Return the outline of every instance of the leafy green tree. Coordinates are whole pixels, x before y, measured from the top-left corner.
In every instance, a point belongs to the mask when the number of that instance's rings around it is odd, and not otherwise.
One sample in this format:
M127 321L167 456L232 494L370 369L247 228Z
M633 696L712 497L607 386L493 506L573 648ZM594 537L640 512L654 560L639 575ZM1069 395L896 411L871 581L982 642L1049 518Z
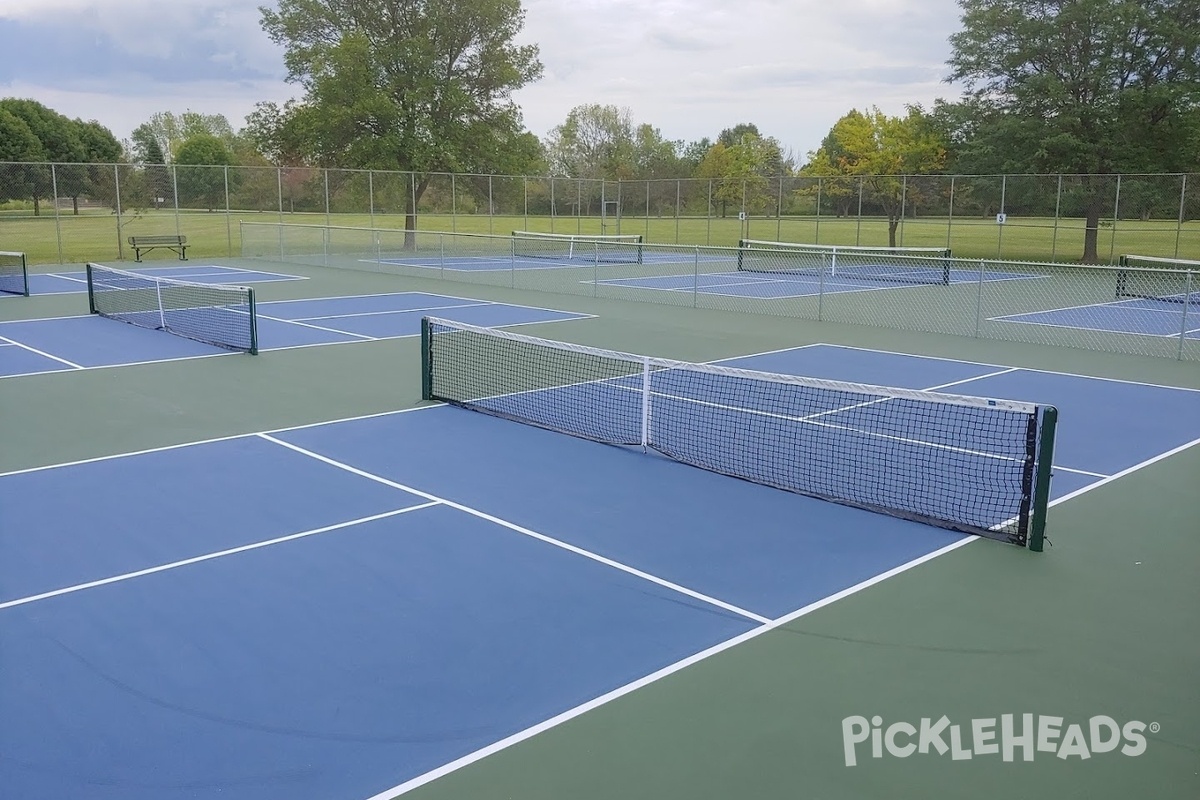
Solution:
M40 141L23 119L0 107L0 162L37 162L46 160L45 151ZM32 164L13 164L0 167L0 200L22 199L30 196L31 192L29 188L34 179L34 174L42 167Z
M727 147L732 147L742 142L745 137L763 138L757 126L752 123L739 123L731 128L723 129L718 136L717 141Z
M649 124L641 124L634 130L632 143L633 171L635 177L653 179L685 177L691 173L681 156L684 145L683 141L666 139L659 129Z
M945 163L945 143L936 127L920 107L912 106L904 117L888 117L876 107L866 114L854 109L837 121L818 150L810 154L809 162L801 172L813 176L859 176L871 199L880 206L888 218L889 246L896 246L896 234L907 204L916 202L918 198L903 176L937 172ZM844 192L851 190L844 184L839 189Z
M956 136L967 163L1009 163L1029 171L1077 174L1082 191L1085 226L1083 262L1097 262L1099 220L1109 206L1110 175L1121 172L1164 172L1185 169L1194 163L1195 110L1200 102L1200 18L1194 0L1056 0L960 0L963 29L951 36L950 79L965 82L969 93L957 109L943 109L942 120L957 120Z
M45 160L46 156L45 151L40 141L23 119L0 106L0 161L10 162L37 161Z
M176 176L181 203L197 203L212 211L223 204L228 181L235 184L239 174L232 172L227 176L225 167L234 164L232 153L220 139L208 133L196 133L180 144L175 160ZM228 186L232 191L236 186Z
M179 149L185 141L195 136L203 134L215 137L228 147L232 147L235 140L235 133L227 118L219 114L203 114L198 112L186 111L178 115L170 111L154 113L150 119L138 126L132 133L132 140L144 149L149 140L154 140L169 164L177 157Z
M85 150L76 133L76 126L71 120L36 101L29 99L7 98L0 101L0 107L22 120L41 144L43 158L47 161L61 163L78 163L86 160ZM19 183L25 195L34 201L34 215L40 215L41 200L53 196L55 176L49 166L30 166L24 169Z
M124 148L108 128L95 121L84 122L78 118L69 122L81 147L80 159L84 164L64 164L56 167L57 188L59 196L71 198L74 215L80 214L79 201L84 194L95 194L96 198L107 205L115 207L115 179L112 165L121 160Z
M689 175L694 175L696 170L713 144L711 140L705 137L698 140L685 144L681 150L680 158Z
M145 206L157 208L161 205L174 203L174 182L166 162L166 158L156 138L150 137L137 143L139 158L141 162L141 170L138 174ZM134 134L135 140L138 134L135 130Z
M612 105L585 104L571 109L564 122L551 131L544 145L552 174L576 178L613 180L633 177L634 126L630 110Z
M305 136L296 101L290 100L281 106L273 102L259 102L252 113L246 117L247 124L241 135L253 144L254 148L272 163L281 166L298 166L304 164L311 153L310 144Z
M414 175L405 199L407 229L415 229L417 205L435 171L469 172L497 149L497 142L516 135L522 130L519 110L511 93L542 75L536 46L513 43L525 21L519 0L374 0L365 3L342 0L280 0L277 9L260 7L263 28L274 42L284 47L289 79L304 87L305 99L279 120L282 125L303 134L276 134L276 140L296 142L313 162L363 168L407 170Z
M791 171L791 164L784 156L778 142L773 137L762 138L747 130L732 137L733 145L720 140L710 148L695 170L696 178L713 180L712 198L721 204L721 215L725 217L729 203L750 213L761 212L772 207L777 197L778 180ZM739 128L753 128L753 126L739 126Z

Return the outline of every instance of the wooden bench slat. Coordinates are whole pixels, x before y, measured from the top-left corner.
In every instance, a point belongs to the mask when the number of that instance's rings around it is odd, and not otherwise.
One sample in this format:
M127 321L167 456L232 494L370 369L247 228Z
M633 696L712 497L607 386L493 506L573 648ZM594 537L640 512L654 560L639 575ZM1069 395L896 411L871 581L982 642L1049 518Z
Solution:
M182 235L141 235L141 236L128 236L128 242L135 250L135 261L140 262L142 252L164 247L178 253L181 260L186 260L187 238Z

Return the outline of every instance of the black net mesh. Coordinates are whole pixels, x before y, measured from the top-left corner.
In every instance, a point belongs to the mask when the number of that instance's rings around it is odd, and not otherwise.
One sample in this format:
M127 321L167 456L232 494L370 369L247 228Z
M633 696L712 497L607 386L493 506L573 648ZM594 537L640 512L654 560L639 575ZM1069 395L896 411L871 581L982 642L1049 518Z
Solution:
M203 284L159 278L89 263L88 270L89 295L93 313L143 327L164 331L223 348L253 352L257 349L253 289L238 286Z
M642 235L585 235L551 234L523 231L513 231L513 254L518 258L541 258L568 261L581 261L587 263L642 263Z
M1117 272L1116 299L1139 298L1200 307L1200 261L1126 255L1121 257L1121 264L1124 268Z
M26 259L23 252L0 252L0 293L5 293L23 295L29 295L27 278Z
M1024 544L1027 538L1035 475L1040 410L1031 404L866 386L641 357L429 318L425 334L426 394L432 399L609 444L646 446L683 463L782 489L953 529Z
M739 241L738 256L738 269L743 271L824 277L831 280L845 279L926 284L948 284L950 280L950 250L934 248L878 248L847 246L827 246L753 240Z

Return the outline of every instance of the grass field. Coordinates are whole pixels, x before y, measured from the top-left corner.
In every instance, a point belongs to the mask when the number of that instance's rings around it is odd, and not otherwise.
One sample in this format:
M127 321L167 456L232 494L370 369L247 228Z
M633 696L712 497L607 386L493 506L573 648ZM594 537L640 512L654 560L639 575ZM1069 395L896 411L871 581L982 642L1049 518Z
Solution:
M340 213L331 215L258 211L205 212L144 211L118 216L106 211L87 210L81 214L37 217L0 214L0 249L26 251L31 264L76 263L94 260L133 259L125 239L133 235L182 233L188 237L190 258L232 257L240 254L239 222L285 222L401 229L406 218L397 214ZM856 245L887 245L887 221L881 218L850 218L812 217L756 218L743 222L735 218L627 217L604 225L600 217L557 217L448 214L423 214L417 219L420 230L506 235L517 229L561 233L640 233L648 243L735 246L740 238ZM1084 220L1076 218L1010 218L1003 227L984 219L923 217L904 221L898 233L898 245L950 247L956 256L1036 261L1078 261L1083 250ZM1099 241L1100 260L1113 262L1124 253L1200 260L1200 221L1120 220L1100 229Z

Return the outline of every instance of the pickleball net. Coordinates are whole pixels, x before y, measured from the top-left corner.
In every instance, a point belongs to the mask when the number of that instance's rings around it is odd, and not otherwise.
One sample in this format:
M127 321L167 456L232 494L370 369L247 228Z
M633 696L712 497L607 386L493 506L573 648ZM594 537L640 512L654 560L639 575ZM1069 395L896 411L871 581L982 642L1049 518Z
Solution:
M15 294L25 296L29 295L26 257L23 252L0 251L0 293Z
M845 279L922 284L949 284L951 279L951 251L945 248L821 245L748 239L741 239L738 245L738 269L742 271L827 278L832 280Z
M569 261L580 261L584 263L642 263L642 236L638 234L602 235L580 235L543 233L527 231L512 231L513 255L519 258L533 258Z
M257 353L257 316L253 289L231 285L198 283L152 276L88 263L87 274L90 312L142 327L163 331L226 349Z
M773 487L907 519L1042 549L1057 410L1050 406L830 381L649 357L560 342L427 317L422 322L423 397L607 444L639 446L691 465Z
M1143 299L1188 306L1200 305L1200 261L1135 255L1121 255L1119 261L1120 268L1117 272L1116 299Z

